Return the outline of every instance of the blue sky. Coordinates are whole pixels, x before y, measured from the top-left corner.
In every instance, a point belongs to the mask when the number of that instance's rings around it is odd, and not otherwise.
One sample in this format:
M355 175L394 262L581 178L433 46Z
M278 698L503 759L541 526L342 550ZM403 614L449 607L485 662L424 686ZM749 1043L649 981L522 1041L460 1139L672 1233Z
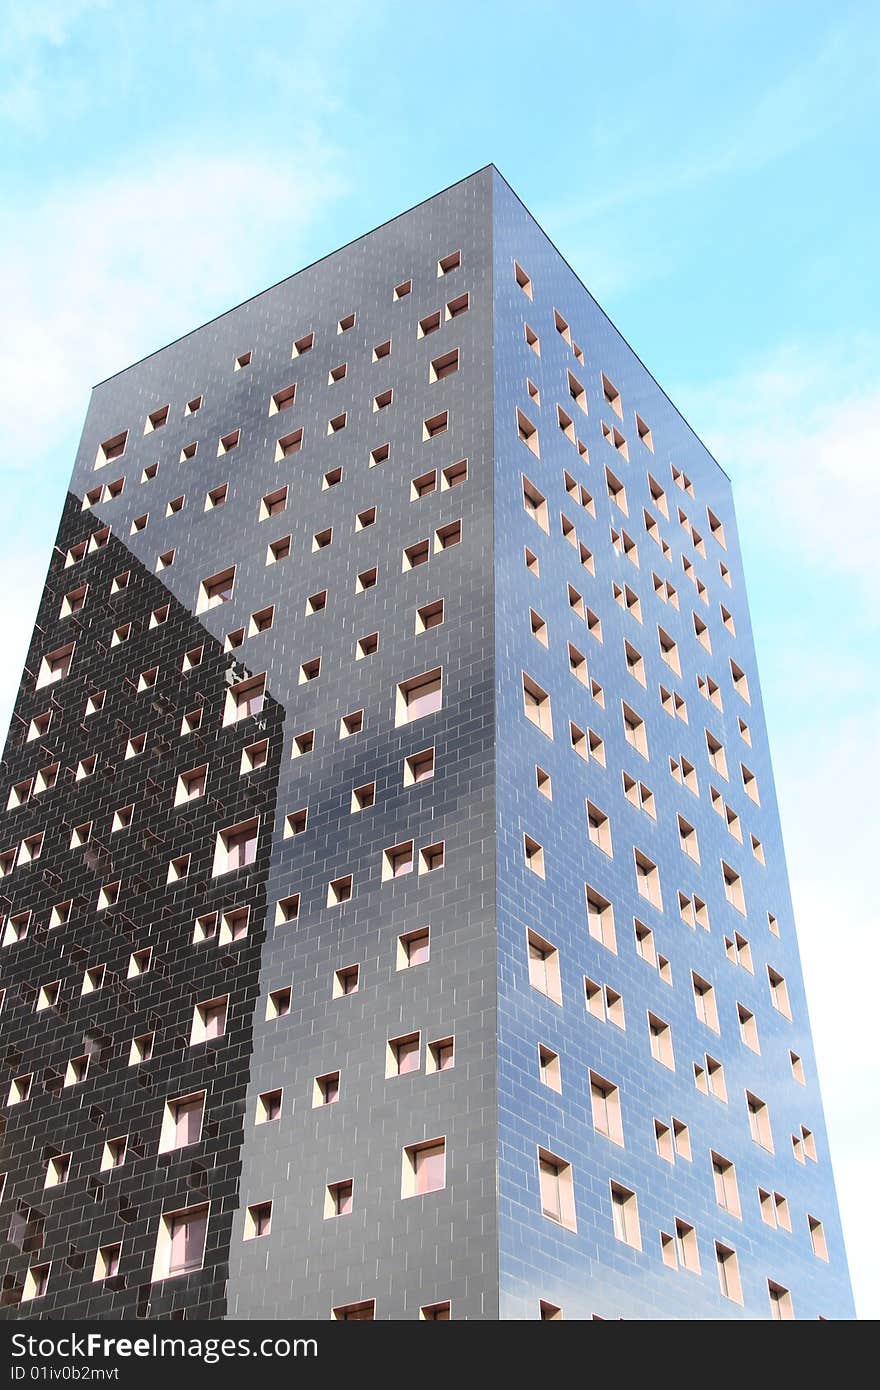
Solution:
M491 160L497 164L733 478L811 1010L857 1301L862 1316L880 1316L875 1153L879 1111L873 1000L880 967L874 833L880 773L877 640L880 393L877 158L880 10L874 3L817 4L806 0L593 3L334 3L112 3L108 0L0 0L0 164L3 190L0 230L4 365L0 378L4 668L0 684L0 722L8 719L91 384Z

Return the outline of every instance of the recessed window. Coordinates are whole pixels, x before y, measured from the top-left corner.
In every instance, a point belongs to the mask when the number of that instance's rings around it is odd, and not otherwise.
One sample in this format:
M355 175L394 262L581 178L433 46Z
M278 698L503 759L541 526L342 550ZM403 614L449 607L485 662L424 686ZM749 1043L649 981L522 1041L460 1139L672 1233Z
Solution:
M376 787L374 782L365 784L354 789L352 793L351 810L354 813L370 808L375 804L376 794Z
M531 929L527 933L529 980L531 986L558 1004L562 1004L561 980L558 949Z
M338 322L337 329L337 333L341 334L350 330L356 325L356 313L352 312L341 318Z
M241 433L240 429L235 429L221 437L218 443L218 455L227 454L238 447Z
M314 534L311 548L314 553L328 547L332 544L333 532L332 527L328 527Z
M399 726L436 712L442 708L442 673L440 667L400 683L396 689L395 725Z
M589 935L616 954L616 937L612 904L607 898L589 885L585 885L585 895Z
M75 648L75 643L71 642L45 655L41 662L35 688L40 688L57 682L65 678L69 674Z
M755 1143L772 1153L774 1149L768 1106L765 1102L755 1095L747 1091L746 1096L747 1109L751 1136Z
M21 1299L22 1304L44 1296L48 1291L51 1262L39 1265L33 1265L26 1271Z
M250 637L269 630L273 626L274 618L274 604L251 614L248 625L248 636Z
M306 830L308 814L307 807L287 815L284 823L283 838L289 838L302 833Z
M444 620L444 601L440 599L418 608L416 619L416 632L423 632L442 624Z
M648 1019L651 1054L654 1059L670 1069L675 1070L674 1056L671 1031L669 1024L649 1011Z
M223 724L227 725L260 714L265 703L265 674L232 684L228 689L225 702Z
M337 1103L340 1095L340 1074L337 1070L315 1078L313 1089L313 1109Z
M537 426L517 407L516 414L517 431L520 441L524 443L536 457L540 457L540 447Z
M449 426L449 411L443 411L423 421L423 440L426 441L435 437L447 431Z
M587 800L586 805L589 840L607 855L612 856L612 844L609 818L606 814L591 802Z
M204 764L198 767L183 773L178 777L174 805L179 805L187 803L204 795L208 770L208 765Z
M437 842L437 843L426 846L419 852L419 874L432 872L443 868L445 864L445 842Z
M457 520L437 529L435 533L434 544L435 553L441 552L461 543L462 537L462 520Z
M728 865L722 860L722 871L725 893L728 903L744 916L746 912L745 900L741 877Z
M144 428L144 434L150 433L165 426L167 422L169 413L169 405L164 405L151 412L147 417Z
M379 634L375 632L357 640L355 656L357 660L370 656L379 650Z
M158 1151L162 1153L178 1149L200 1142L206 1097L204 1092L176 1098L166 1102Z
M439 278L460 267L462 262L462 254L460 250L456 250L440 259L437 265L437 274Z
M224 996L195 1005L190 1040L191 1046L210 1041L220 1037L225 1033L228 1004L228 996Z
M312 331L296 340L293 345L292 355L295 358L304 354L313 349L315 336Z
M412 480L410 494L412 501L417 500L434 492L437 488L437 472L435 468Z
M293 406L296 395L296 384L294 383L272 394L268 412L270 416Z
M153 1282L169 1277L190 1273L202 1268L207 1234L209 1208L207 1203L161 1216L152 1276Z
M332 384L345 379L347 372L347 364L343 363L330 370L328 380L328 384Z
M94 1281L101 1281L117 1276L119 1272L121 1253L121 1243L99 1246L93 1278Z
M420 1034L418 1032L388 1040L386 1047L386 1078L408 1074L420 1070Z
M425 964L430 960L430 928L426 927L405 934L398 937L396 966L398 970L405 969Z
M332 1308L332 1315L334 1320L375 1320L375 1300L366 1301Z
M129 1056L129 1065L136 1065L142 1062L150 1060L153 1054L154 1033L147 1033L136 1037L132 1041Z
M333 999L355 994L359 988L359 965L355 964L340 969L334 972L332 994Z
M291 1009L292 989L288 986L269 992L266 1015L267 1020L273 1020L285 1017L290 1014Z
M406 1147L403 1152L403 1165L401 1194L404 1198L428 1194L446 1188L446 1144L444 1139L437 1139Z
M530 300L534 299L531 279L519 264L518 262L514 261L514 270L516 283Z
M338 1217L350 1214L353 1204L353 1180L349 1179L333 1183L327 1186L325 1194L324 1217L326 1219Z
M526 867L539 876L545 878L544 853L543 847L538 842L528 835L523 835L524 855Z
M389 407L393 402L393 388L387 388L375 396L373 400L373 409L374 413Z
M538 1172L541 1213L545 1218L554 1221L570 1230L575 1231L577 1227L571 1164L546 1149L538 1148Z
M277 439L275 453L275 462L279 462L283 459L299 452L303 445L303 428L300 427Z
M412 872L414 867L414 842L410 840L396 845L384 851L382 861L382 879L386 880L405 876Z
M321 611L326 607L327 599L327 589L316 592L308 597L306 603L306 614L309 615L317 613Z
M560 1060L558 1053L540 1043L538 1050L539 1077L542 1084L560 1094L562 1090Z
M277 515L286 510L288 497L288 487L285 485L263 496L259 511L259 517L261 521Z
M441 380L457 372L460 364L460 354L459 349L455 348L433 359L430 364L429 381L434 382Z
M271 542L267 548L266 564L270 565L283 560L289 558L291 551L291 536L287 535L275 541Z
M358 573L356 581L355 592L359 593L364 592L376 585L378 572L376 566Z
M634 1192L615 1182L611 1182L611 1198L614 1235L619 1240L639 1250L642 1249L637 1199Z
M260 1125L279 1121L281 1114L283 1092L281 1088L262 1093L258 1096L256 1117L255 1124Z
M351 900L353 893L353 877L350 873L331 880L328 886L327 906L341 905Z
M275 916L275 925L283 925L297 920L299 913L299 893L277 900Z
M200 586L196 610L200 613L217 607L231 599L233 591L236 570L234 565L203 580Z
M343 716L340 722L339 736L341 739L352 736L360 732L363 728L364 718L364 714L363 710L358 710Z
M266 1202L248 1206L245 1217L244 1234L244 1241L268 1236L271 1232L272 1202Z
M430 558L430 541L426 539L407 546L404 550L403 554L402 571L407 571L428 562Z
M444 468L441 473L441 491L456 486L466 481L468 476L468 459L462 459Z
M595 1131L618 1145L624 1144L619 1087L590 1070L589 1074L593 1123Z
M774 1008L778 1010L785 1017L790 1020L792 1016L787 986L784 977L772 967L768 965L767 970L771 1002Z
M125 450L128 431L124 431L104 441L99 447L94 467L99 469L109 462L122 457Z
M259 820L255 819L235 825L218 833L216 839L214 861L212 873L216 876L248 866L255 862L257 849Z
M522 678L523 686L524 708L526 718L547 736L552 738L552 713L549 695L530 677L523 672Z
M393 293L393 300L397 301L405 297L411 293L412 289L412 280L408 279L395 286Z

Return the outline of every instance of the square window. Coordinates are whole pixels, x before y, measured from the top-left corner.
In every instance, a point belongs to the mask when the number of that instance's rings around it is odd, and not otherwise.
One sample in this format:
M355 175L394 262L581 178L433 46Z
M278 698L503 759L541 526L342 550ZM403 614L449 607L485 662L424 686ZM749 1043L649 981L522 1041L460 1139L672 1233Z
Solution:
M324 1212L324 1218L329 1219L350 1214L353 1203L353 1180L348 1179L343 1181L329 1184L326 1189Z
M315 1078L313 1089L313 1109L338 1102L340 1091L340 1074L337 1070Z
M404 786L412 785L433 779L435 768L435 751L433 747L406 757L404 771Z
M299 452L303 445L303 428L300 427L277 439L275 451L275 462L279 462L283 459Z
M388 1040L386 1047L386 1066L385 1073L386 1079L415 1072L420 1069L420 1034L418 1032Z
M349 901L353 894L353 876L348 874L332 880L328 886L327 906L341 905Z
M332 995L333 999L357 993L359 986L359 965L355 964L339 969L334 973Z
M399 684L396 689L395 714L395 725L400 726L439 711L442 707L442 672L439 667L418 676L413 677Z
M406 1147L403 1152L403 1167L401 1196L405 1198L424 1195L441 1190L446 1187L446 1145L444 1139L438 1139Z
M398 937L396 966L398 970L409 968L428 963L430 956L430 927L424 927Z
M376 794L375 783L368 783L354 789L352 793L351 811L354 813L370 808L375 804Z
M166 1278L193 1272L202 1268L207 1234L209 1208L207 1203L164 1215L161 1218L152 1274L153 1282Z

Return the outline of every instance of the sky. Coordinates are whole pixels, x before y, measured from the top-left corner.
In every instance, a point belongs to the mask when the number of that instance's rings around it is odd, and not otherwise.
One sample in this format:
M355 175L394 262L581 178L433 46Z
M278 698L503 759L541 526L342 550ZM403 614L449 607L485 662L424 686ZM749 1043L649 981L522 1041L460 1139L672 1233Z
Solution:
M0 614L6 653L0 678L0 725L6 729L92 384L489 162L497 165L733 479L758 656L825 1108L858 1309L862 1317L880 1317L875 994L880 976L880 924L874 870L880 789L877 532L880 515L880 280L877 275L880 6L803 0L601 0L461 3L227 0L0 0L0 300L3 325L0 388Z

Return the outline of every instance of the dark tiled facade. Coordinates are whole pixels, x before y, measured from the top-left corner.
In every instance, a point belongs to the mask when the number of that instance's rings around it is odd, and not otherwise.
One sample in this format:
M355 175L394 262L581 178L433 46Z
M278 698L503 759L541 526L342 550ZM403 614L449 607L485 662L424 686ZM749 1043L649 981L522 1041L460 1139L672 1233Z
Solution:
M3 1316L313 1318L374 1299L376 1318L414 1318L449 1301L453 1319L539 1318L541 1300L567 1317L766 1317L777 1312L851 1317L852 1309L803 994L728 481L494 169L490 167L99 386L93 396L5 756L3 859L4 1100L27 1075L26 1097L6 1105ZM208 1208L204 1267L166 1279L155 1249L170 1213ZM205 1092L199 1140L162 1153L166 1101ZM412 1196L406 1148L444 1140L444 1186ZM254 862L215 873L218 833L258 820ZM556 1161L575 1216L542 1216L538 1152ZM441 707L407 720L399 684L441 669ZM195 1006L229 996L223 1036L190 1045ZM530 983L528 932L552 951L542 968L559 971L561 1004ZM605 1137L591 1094L591 1072L609 1085L624 1144ZM739 1217L719 1206L711 1153L735 1165ZM523 672L552 706L552 739L525 716ZM262 709L227 723L240 683L265 676ZM745 1091L767 1104L775 1153L752 1140ZM670 1027L675 1070L653 1059L648 1013ZM657 869L662 906L639 893L634 850ZM69 674L48 682L43 657L74 642ZM736 1252L737 1277L722 1296L715 1246ZM180 804L180 776L207 764L204 792ZM96 1279L98 1250L119 1243L118 1272ZM416 1038L418 1066L400 1065L390 1040ZM615 923L588 927L586 884ZM155 1034L151 1060L131 1062L132 1038ZM525 865L524 835L543 851L543 877ZM70 1058L92 1054L83 1080L65 1086ZM336 1217L331 1186L351 1182L350 1209ZM105 1145L126 1136L125 1162L107 1170ZM635 1196L616 1228L610 1187ZM405 941L428 927L429 947L407 961ZM149 970L130 978L131 956L152 947ZM246 934L230 933L229 913L248 908ZM104 964L102 986L82 992L85 972ZM169 863L189 854L188 872L168 883ZM116 904L99 907L100 889L120 882ZM625 736L622 703L645 723ZM54 924L52 906L70 899L70 920ZM30 780L57 761L55 786Z

